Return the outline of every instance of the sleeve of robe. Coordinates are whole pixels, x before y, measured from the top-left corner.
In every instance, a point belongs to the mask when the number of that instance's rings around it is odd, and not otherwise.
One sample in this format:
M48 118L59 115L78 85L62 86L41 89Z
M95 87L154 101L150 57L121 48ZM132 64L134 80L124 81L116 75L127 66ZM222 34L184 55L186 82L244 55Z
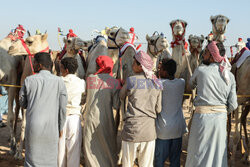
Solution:
M58 115L59 113L58 123L59 127L59 131L62 131L64 124L66 120L66 113L67 97L67 91L64 83L62 79L61 82L60 90L59 105L59 111Z
M20 91L19 96L19 100L20 106L24 108L25 109L26 109L28 105L27 96L27 81L25 78L24 83Z
M117 110L119 108L120 104L120 100L119 96L121 87L120 82L116 81L115 83L117 84L114 86L113 93L113 98L112 96L113 100L113 108Z
M189 84L191 88L192 89L196 88L197 84L197 77L199 72L198 71L199 67L197 68L196 68L193 74L190 79Z
M235 79L231 79L232 85L231 84L231 88L227 101L227 109L230 114L232 111L233 111L238 107L237 100L236 88L236 84Z
M161 90L157 98L157 102L155 107L156 113L160 113L162 109L162 92Z

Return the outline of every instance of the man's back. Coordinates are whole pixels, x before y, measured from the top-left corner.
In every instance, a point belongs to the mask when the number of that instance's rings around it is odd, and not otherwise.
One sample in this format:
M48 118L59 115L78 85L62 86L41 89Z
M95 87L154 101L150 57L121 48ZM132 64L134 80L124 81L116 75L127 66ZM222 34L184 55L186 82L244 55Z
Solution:
M143 75L136 75L128 78L128 106L127 110L125 114L125 123L124 128L122 133L122 137L124 141L140 142L150 141L155 139L156 137L155 122L156 114L161 111L161 90L154 85L153 81L148 79Z
M161 80L162 82L163 87L162 96L162 110L160 114L158 115L156 123L157 130L157 134L158 138L163 139L173 139L178 138L182 136L182 134L186 132L186 125L182 109L182 103L185 86L185 80L183 79L178 79L176 78L172 80L167 79Z
M229 105L227 104L231 102L229 101L233 101L235 100L230 100L230 95L231 97L233 91L235 91L235 80L233 75L230 71L229 74L230 80L229 84L226 84L225 80L223 79L219 70L219 64L217 63L211 63L213 64L199 66L195 71L190 81L191 83L191 87L195 86L197 83L197 95L198 95L195 99L195 103L194 101L195 106L204 106L219 105L217 106L224 105Z
M58 143L59 135L59 131L61 131L65 121L65 107L67 103L67 94L65 86L62 79L58 77L53 75L47 70L42 70L37 74L26 78L22 89L20 93L20 103L23 107L27 108L26 115L25 146L26 150L25 161L25 166L35 166L38 164L46 166L56 166L57 160Z

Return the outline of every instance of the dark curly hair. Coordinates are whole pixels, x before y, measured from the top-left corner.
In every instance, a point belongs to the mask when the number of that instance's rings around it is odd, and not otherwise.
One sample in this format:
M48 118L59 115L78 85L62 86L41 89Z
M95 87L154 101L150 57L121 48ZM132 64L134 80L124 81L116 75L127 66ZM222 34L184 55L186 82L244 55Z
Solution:
M53 62L52 62L50 54L48 53L42 52L38 52L40 53L36 53L34 56L35 61L40 64L41 64L46 68L50 70L51 70L53 66Z
M172 59L164 59L163 58L162 63L161 65L163 70L167 72L170 76L174 76L176 71L177 66L176 62Z
M68 69L69 73L71 74L75 74L76 70L77 72L78 65L77 60L75 58L71 57L67 57L61 60L61 64L63 65L64 69Z

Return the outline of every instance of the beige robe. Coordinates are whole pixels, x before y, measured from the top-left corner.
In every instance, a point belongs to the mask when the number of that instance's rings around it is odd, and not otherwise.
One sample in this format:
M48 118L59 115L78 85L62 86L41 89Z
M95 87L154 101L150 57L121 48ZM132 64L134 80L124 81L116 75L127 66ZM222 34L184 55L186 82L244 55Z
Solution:
M113 108L117 109L119 105L119 91L118 82L112 77L108 74L100 74L96 75L90 75L87 80L87 98L85 111L84 118L83 143L83 147L85 155L85 163L86 167L115 167L117 163L118 158L117 141L117 135L113 113Z

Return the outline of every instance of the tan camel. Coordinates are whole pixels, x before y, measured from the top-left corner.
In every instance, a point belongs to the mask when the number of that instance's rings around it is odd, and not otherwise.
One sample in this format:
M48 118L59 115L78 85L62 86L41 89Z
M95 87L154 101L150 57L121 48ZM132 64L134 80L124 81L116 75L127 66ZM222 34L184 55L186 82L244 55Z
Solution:
M236 111L234 112L235 116L235 132L233 136L233 147L231 161L232 161L232 165L236 165L235 162L237 147L239 142L241 141L241 148L242 152L244 155L242 159L243 160L249 163L250 159L250 153L248 136L246 126L247 115L248 115L250 108L250 97L238 97L238 105L239 105ZM250 68L250 57L249 55L239 68L236 67L236 62L232 67L232 72L234 73L236 81L237 95L250 95L250 86L249 88L250 82L250 72L249 74ZM241 135L242 127L243 125L245 137L245 144L243 144L243 140ZM229 118L229 123L228 136L230 135L231 127L231 115L227 118ZM250 51L246 49L245 53L246 51L250 56ZM229 143L229 139L228 137L228 141Z
M200 37L195 35L190 35L188 40L189 44L189 48L190 54L191 52L189 59L190 65L192 72L193 73L195 69L199 66L200 62L199 57L202 50L202 46L204 41L204 37L202 34Z
M120 28L115 26L109 29L106 29L106 33L108 37L107 43L108 49L108 56L111 57L114 63L113 74L113 75L116 79L117 75L119 66L119 50L125 43L130 41L131 39L131 35L130 37L129 32L122 28Z
M173 20L170 24L170 25L172 29L172 33L173 39L171 43L172 51L172 58L176 61L177 65L177 70L175 75L177 79L178 78L183 77L184 70L186 69L187 65L187 58L184 56L188 56L187 46L187 42L185 40L185 35L187 23L185 21L181 20Z
M162 35L160 35L157 31L155 32L154 32L152 36L146 35L146 39L148 43L147 52L153 61L154 63L153 70L156 74L157 70L157 67L159 62L159 58L163 51L165 51L164 58L166 54L168 58L170 56L169 48L169 44L166 38Z
M31 36L25 39L25 43L28 49L32 55L42 51L47 52L49 51L49 46L47 40L48 35L47 33L42 35L37 35ZM22 159L23 143L25 135L26 117L26 110L24 110L23 115L21 130L21 134L19 146L16 152L15 157L15 158L20 159ZM8 53L14 56L25 55L27 55L27 50L25 49L21 40L17 40L19 41L14 42L9 49ZM23 85L24 79L28 76L33 74L30 62L30 59L32 64L33 64L34 59L33 57L28 55L25 60L25 62L22 75L21 78L21 85Z
M226 30L226 27L229 22L229 19L225 16L221 15L217 15L215 16L211 16L210 19L212 24L213 38L214 41L224 42L225 38L224 34Z

